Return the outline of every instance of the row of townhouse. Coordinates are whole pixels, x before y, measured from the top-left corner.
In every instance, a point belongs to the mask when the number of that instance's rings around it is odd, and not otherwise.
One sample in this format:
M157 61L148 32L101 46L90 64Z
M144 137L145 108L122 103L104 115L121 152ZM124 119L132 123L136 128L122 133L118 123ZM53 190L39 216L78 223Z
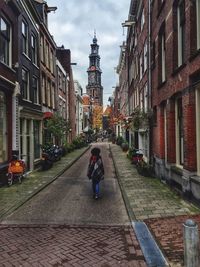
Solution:
M176 186L186 194L192 195L200 201L200 0L151 0L145 1L131 0L128 19L121 25L127 28L126 41L121 47L121 52L117 69L119 77L119 84L115 91L115 101L118 106L114 115L115 131L126 138L130 145L143 150L146 160L153 164L157 176ZM135 121L139 116L144 120L136 125Z
M45 127L47 120L52 117L55 112L58 112L66 121L70 120L70 135L68 138L69 143L75 137L76 133L75 112L75 95L70 50L63 47L58 47L48 29L48 15L51 11L55 11L57 7L49 7L45 1L41 0L2 0L0 3L0 183L3 182L8 163L14 153L25 160L28 170L33 170L39 161L41 154L41 145L49 141L51 137Z

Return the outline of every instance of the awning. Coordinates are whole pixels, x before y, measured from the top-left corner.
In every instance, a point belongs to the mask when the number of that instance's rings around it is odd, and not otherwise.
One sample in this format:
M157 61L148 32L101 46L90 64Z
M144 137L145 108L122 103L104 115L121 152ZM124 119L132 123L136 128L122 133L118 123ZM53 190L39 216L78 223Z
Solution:
M51 112L45 112L43 115L43 117L44 119L53 117L53 113Z

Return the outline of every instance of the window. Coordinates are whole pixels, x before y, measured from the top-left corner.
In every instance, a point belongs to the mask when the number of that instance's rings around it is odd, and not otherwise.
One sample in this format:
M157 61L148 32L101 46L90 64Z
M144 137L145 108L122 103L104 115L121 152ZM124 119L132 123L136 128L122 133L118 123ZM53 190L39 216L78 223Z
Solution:
M52 92L51 96L52 100L51 98L52 106L52 108L55 109L55 96L56 98L55 90L55 86L56 85L52 84Z
M46 104L46 96L45 83L45 77L46 76L42 75L42 103L45 104Z
M37 44L36 39L34 35L31 35L31 58L33 63L36 64L37 64Z
M5 162L7 159L8 161L8 154L7 141L8 143L7 136L7 116L6 101L6 97L4 93L0 91L0 163Z
M165 23L163 23L159 32L158 49L158 61L159 65L158 68L159 80L159 84L161 84L166 81L166 56L165 39Z
M144 67L143 69L143 53L141 53L140 58L140 79L142 79Z
M50 108L51 104L51 91L50 93L51 87L50 80L48 80L47 83L47 104Z
M147 112L148 110L148 90L147 83L144 88L144 112Z
M10 26L4 18L1 18L0 21L0 61L8 65L10 65L10 55L11 51L10 46L11 45L10 40Z
M40 41L40 52L41 60L44 64L45 61L44 54L44 38L41 34Z
M176 145L177 149L176 148L177 154L177 160L176 160L178 165L183 165L184 160L184 156L183 137L183 117L182 102L182 98L178 98L180 99L177 99L176 108L176 118L177 122L176 127L176 137L177 143Z
M39 104L39 99L38 84L38 79L34 77L33 76L32 82L33 96L33 101L35 104Z
M196 18L197 32L197 49L200 49L200 0L196 0Z
M143 29L143 27L145 22L144 9L144 7L141 14L140 25L141 26L140 31L144 30Z
M165 35L163 34L161 38L161 50L162 66L162 81L163 83L166 79L166 64L165 49Z
M29 74L27 70L23 69L22 70L22 93L21 91L23 99L30 100L29 84Z
M33 121L33 125L34 139L34 158L36 159L40 158L40 122L38 121Z
M144 45L144 73L147 69L147 65L148 53L147 44L147 40Z
M53 60L53 52L51 48L50 50L50 67L51 73L54 73L54 69Z
M185 36L185 2L184 0L180 0L178 5L177 14L178 32L178 67L182 65L184 62L184 54Z
M197 175L200 176L200 88L199 84L197 84L196 89L196 129L197 143L197 147L196 145L197 151Z
M49 51L49 45L46 41L45 54L45 59L46 67L48 67L49 69L50 65Z
M63 92L66 93L66 80L65 76L63 76L62 85L63 83L62 88Z
M151 60L151 65L153 69L155 66L156 52L155 40L152 45L152 49Z
M26 54L27 56L28 54L28 27L26 23L22 21L22 52Z

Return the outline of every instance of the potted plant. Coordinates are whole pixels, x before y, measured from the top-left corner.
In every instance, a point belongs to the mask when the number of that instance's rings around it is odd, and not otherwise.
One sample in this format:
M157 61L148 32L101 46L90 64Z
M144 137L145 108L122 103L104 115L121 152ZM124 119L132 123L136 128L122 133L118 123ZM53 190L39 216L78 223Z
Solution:
M124 142L121 144L122 151L123 150L125 152L127 152L129 148L129 147L128 143Z
M143 176L148 177L152 177L154 173L153 166L149 164L142 159L143 160L141 160L137 163L137 167L136 167L139 174L141 174Z

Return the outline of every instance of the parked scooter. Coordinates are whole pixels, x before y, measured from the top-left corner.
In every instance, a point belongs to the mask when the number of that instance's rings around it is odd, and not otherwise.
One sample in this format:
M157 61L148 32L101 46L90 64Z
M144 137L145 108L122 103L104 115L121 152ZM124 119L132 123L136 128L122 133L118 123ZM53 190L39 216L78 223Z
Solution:
M53 163L53 159L51 153L48 149L45 150L44 148L42 152L41 164L42 170L47 170L52 167Z
M55 161L57 161L61 159L62 155L62 148L58 147L60 146L54 145L52 147L52 151L54 158Z
M17 180L20 184L22 181L22 179L25 172L26 167L25 164L24 160L20 160L16 155L13 155L12 160L10 162L8 167L7 180L8 185L10 186L14 183L13 182Z

